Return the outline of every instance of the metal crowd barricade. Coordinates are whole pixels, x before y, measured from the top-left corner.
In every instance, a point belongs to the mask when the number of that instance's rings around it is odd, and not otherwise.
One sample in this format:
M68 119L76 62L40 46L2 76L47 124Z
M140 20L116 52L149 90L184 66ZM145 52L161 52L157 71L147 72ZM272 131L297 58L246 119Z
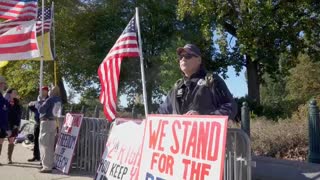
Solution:
M95 173L104 150L106 143L110 124L107 120L100 118L95 118L83 117L82 124L80 130L77 144L74 152L72 168L84 171L93 174ZM59 128L61 129L64 121L64 117L59 119Z
M95 173L104 150L106 143L111 123L110 123L104 119L92 118L84 117L83 120L78 139L78 142L75 151L73 161L73 168L85 171L93 174ZM250 140L246 133L240 129L229 128L227 132L226 151L225 163L224 170L224 180L251 180L251 151Z
M251 156L251 149L250 140L248 136L243 130L239 129L228 128L227 134L226 149L226 155L224 169L224 180L251 180L251 169L252 165Z

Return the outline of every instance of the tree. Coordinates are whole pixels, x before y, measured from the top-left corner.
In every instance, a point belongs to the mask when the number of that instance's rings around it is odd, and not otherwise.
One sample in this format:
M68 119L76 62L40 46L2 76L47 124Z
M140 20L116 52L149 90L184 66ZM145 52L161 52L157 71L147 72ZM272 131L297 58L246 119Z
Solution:
M320 44L318 32L320 19L319 14L319 2L310 0L304 1L293 1L289 2L268 0L270 1L256 1L248 0L238 1L234 0L220 1L219 0L209 1L179 0L179 7L178 12L180 18L186 18L203 16L202 30L203 34L212 37L212 32L219 31L222 35L217 37L216 42L220 50L214 53L214 58L220 60L227 62L231 65L238 67L246 67L248 80L248 94L250 99L259 103L260 101L260 85L262 76L266 71L273 78L280 70L285 71L295 65L293 59L297 56L299 52L304 52L318 59L319 59L319 50ZM228 37L233 37L235 42L233 46L227 41ZM283 62L279 62L281 56L287 57ZM282 69L278 68L280 63L282 63ZM234 57L239 58L234 62ZM228 49L230 45L234 48Z
M29 103L27 102L36 100L39 93L39 76L40 62L38 61L11 61L8 65L2 68L1 69L1 75L5 76L7 80L8 86L9 87L17 89L22 101L22 103ZM44 67L44 79L43 84L46 85L50 85L50 81L51 83L53 78L51 71L48 70L49 64L45 62Z
M287 79L287 82L286 89L288 92L288 98L300 101L302 103L306 103L310 98L315 97L320 94L320 62L312 62L309 56L304 54L300 54L298 57L298 65L290 70L290 74Z

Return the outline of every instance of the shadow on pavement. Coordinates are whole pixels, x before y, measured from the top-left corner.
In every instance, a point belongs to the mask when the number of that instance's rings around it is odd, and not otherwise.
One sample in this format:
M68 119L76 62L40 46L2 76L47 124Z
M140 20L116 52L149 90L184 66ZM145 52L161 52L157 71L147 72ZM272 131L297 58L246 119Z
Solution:
M35 168L40 169L40 165L32 164L28 163L30 164L26 163L14 163L12 164L2 164L2 166L8 166L15 167L30 168Z

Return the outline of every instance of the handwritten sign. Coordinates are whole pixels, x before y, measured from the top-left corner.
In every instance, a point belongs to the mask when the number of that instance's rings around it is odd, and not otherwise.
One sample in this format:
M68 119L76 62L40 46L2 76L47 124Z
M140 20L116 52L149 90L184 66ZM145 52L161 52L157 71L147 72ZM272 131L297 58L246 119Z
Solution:
M110 135L109 135L105 150L102 156L101 162L99 164L95 178L95 180L132 180L138 180L138 176L141 157L144 133L145 121L143 121L140 125L132 121L126 120L126 122L121 124L115 125L112 127ZM119 121L124 122L123 119Z
M81 125L82 124L83 114L73 114L67 113L56 144L54 159L55 166L56 168L64 173L68 174L70 169L71 164L74 151L77 141Z
M193 179L199 179L222 180L223 170L224 165L227 124L227 116L189 116L167 115L148 115L148 119L139 124L131 121L113 126L94 180L109 180L113 179L120 180L126 179L135 180L143 179L148 180L182 179L186 180Z
M146 125L145 135L139 177L139 179L152 180L177 179L182 179L186 180L193 179L200 179L221 180L222 178L224 164L225 147L227 124L227 117L223 116L175 116L153 115L149 115Z

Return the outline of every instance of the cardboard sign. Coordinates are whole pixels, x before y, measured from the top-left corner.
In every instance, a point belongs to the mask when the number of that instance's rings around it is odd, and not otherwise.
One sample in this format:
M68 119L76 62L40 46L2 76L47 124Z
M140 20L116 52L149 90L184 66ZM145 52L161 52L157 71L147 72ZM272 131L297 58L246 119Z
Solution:
M227 116L189 116L167 115L148 115L148 119L144 121L139 125L131 121L117 125L114 125L109 136L103 156L98 168L95 180L128 179L133 180L155 180L182 179L186 180L193 179L199 179L222 180L225 155L225 149L227 126Z
M99 164L96 175L94 179L97 180L114 180L112 179L120 180L138 180L138 176L142 150L145 121L143 121L140 125L130 120L122 120L122 124L117 124L112 127L111 132L108 138L107 144L100 163Z
M56 144L54 159L54 163L56 168L64 173L69 173L71 162L72 164L72 159L74 151L77 141L81 125L82 124L83 114L73 114L67 113Z
M175 116L153 115L149 115L146 127L142 158L139 176L139 179L152 180L175 179L182 179L186 180L193 179L199 179L222 180L225 155L225 149L227 125L227 117L223 116Z

